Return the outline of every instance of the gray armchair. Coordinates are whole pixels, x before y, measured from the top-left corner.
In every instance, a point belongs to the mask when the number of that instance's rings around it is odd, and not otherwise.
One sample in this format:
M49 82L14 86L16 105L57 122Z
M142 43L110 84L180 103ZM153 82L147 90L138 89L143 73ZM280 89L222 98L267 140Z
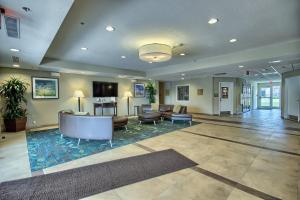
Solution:
M66 136L79 139L78 140L78 146L80 142L80 139L103 140L109 140L111 146L112 146L113 124L113 120L111 116L90 116L74 115L70 112L60 111L58 115L59 119L59 129L62 135L63 136L61 137Z

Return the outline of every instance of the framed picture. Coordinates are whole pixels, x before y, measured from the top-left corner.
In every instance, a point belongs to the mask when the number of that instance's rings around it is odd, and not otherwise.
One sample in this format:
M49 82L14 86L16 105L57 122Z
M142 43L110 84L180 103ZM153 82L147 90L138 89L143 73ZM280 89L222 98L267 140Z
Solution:
M134 97L138 98L142 98L145 97L145 84L143 83L135 83L134 86Z
M189 85L177 85L176 87L176 91L177 101L189 101Z
M56 78L48 78L36 77L32 77L32 98L35 99L58 99L59 97L59 80Z
M198 96L203 95L203 89L197 89L197 92Z
M228 99L228 89L230 88L226 87L221 87L221 97L224 99Z

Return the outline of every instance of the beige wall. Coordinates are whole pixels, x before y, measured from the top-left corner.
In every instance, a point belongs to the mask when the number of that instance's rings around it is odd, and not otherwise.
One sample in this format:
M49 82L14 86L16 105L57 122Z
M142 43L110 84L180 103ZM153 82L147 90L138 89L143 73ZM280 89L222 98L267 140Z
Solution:
M188 112L210 114L218 114L219 110L218 111L219 98L218 96L214 97L214 93L218 95L219 91L219 82L234 82L234 113L238 113L241 112L240 98L242 90L242 86L243 80L239 78L216 77L212 78L211 76L206 78L202 78L189 80L168 82L165 83L165 89L171 93L167 96L165 96L165 104L180 104L188 106ZM176 99L176 85L185 85L190 84L190 100L187 102L178 102ZM197 89L204 89L204 95L197 95Z
M175 104L186 105L188 109L188 112L199 113L212 114L213 112L213 102L212 104L213 98L213 83L212 78L208 77L206 78L202 78L190 80L181 81L167 82L164 89L169 90L170 95L165 97L165 103L168 104ZM190 95L190 99L188 102L182 101L178 102L176 99L176 86L179 85L185 85L187 84L191 85L190 86L189 91ZM197 89L203 89L203 95L198 95L197 93Z
M97 99L92 97L92 81L97 81L118 82L118 87L119 96L117 100L118 102L118 115L127 115L127 99L123 97L125 92L126 91L131 90L133 94L133 84L131 80L125 79L111 78L95 76L91 76L61 73L61 75L59 78L59 99L53 100L32 100L31 76L44 77L51 77L50 72L39 71L33 70L26 70L6 68L0 68L0 83L12 76L20 78L30 84L27 91L26 97L28 101L27 108L29 113L28 118L27 127L44 126L42 125L57 124L57 114L59 110L66 109L71 109L77 111L78 109L77 99L73 97L73 92L78 89L82 90L87 98L82 98L82 110L87 111L93 114L93 103ZM132 98L130 101L131 114L133 114L133 105L138 105L149 102L147 98ZM112 111L107 110L108 113ZM35 125L33 122L34 120L36 123ZM98 111L100 114L100 109Z

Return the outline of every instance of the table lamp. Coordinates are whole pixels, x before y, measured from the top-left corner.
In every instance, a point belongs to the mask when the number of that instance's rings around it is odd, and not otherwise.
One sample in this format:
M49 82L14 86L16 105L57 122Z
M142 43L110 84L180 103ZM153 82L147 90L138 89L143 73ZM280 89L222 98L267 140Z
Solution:
M84 95L82 91L81 90L77 90L75 91L73 96L77 98L78 98L78 109L80 113L80 98L84 97Z
M126 91L124 95L126 98L127 96L127 103L128 113L128 117L129 115L129 98L133 96L131 92L130 91Z

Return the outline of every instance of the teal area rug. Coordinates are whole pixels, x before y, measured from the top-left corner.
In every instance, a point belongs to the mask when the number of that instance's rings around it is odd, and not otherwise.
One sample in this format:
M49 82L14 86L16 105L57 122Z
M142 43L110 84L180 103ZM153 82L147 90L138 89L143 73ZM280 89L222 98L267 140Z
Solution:
M44 131L28 132L26 133L30 165L31 167L31 171L35 171L50 167L59 164L80 158L122 146L133 143L138 141L156 136L187 127L190 125L188 123L179 121L173 124L169 121L164 121L160 122L155 126L152 124L144 124L140 125L136 119L130 119L128 123L128 132L124 129L118 129L114 131L113 140L113 147L111 147L108 141L89 140L91 141L81 140L79 147L77 144L77 139L67 137L61 138L60 133L58 129L53 129ZM193 125L198 124L197 122L193 122Z

